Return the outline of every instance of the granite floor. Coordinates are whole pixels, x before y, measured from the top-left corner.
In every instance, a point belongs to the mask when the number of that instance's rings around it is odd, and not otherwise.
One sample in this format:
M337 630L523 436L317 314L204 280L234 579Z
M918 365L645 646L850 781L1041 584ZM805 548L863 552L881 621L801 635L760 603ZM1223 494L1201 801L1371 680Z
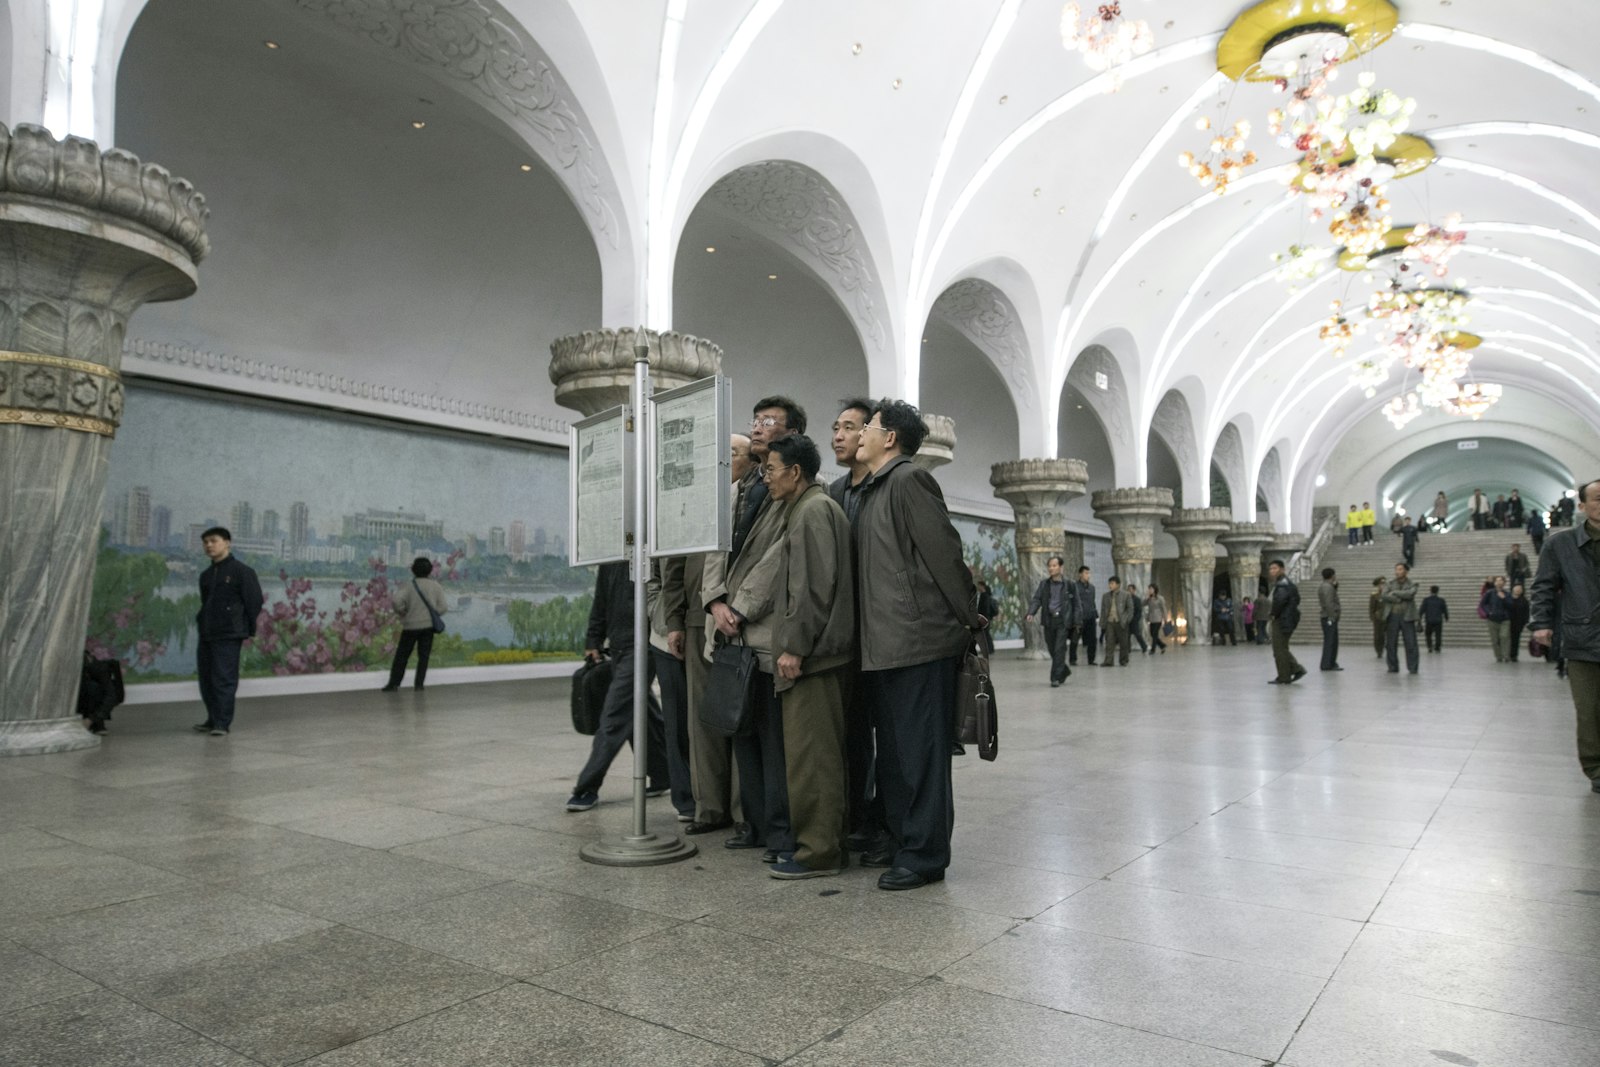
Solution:
M1052 690L1039 663L999 664L1003 751L997 764L958 759L956 861L944 883L904 894L876 891L872 870L785 884L711 834L696 857L671 866L626 870L582 863L580 845L628 826L626 767L589 814L561 810L587 745L570 731L562 680L245 701L230 739L192 735L197 704L124 708L98 750L0 761L0 1065L251 1065L832 1065L881 1063L1354 1067L1592 1067L1600 1062L1600 802L1576 769L1567 691L1543 665L1498 666L1476 651L1425 657L1420 676L1391 676L1358 648L1347 652L1347 671L1271 688L1268 649L1180 649L1115 670L1083 669ZM649 802L653 826L676 829L666 798Z

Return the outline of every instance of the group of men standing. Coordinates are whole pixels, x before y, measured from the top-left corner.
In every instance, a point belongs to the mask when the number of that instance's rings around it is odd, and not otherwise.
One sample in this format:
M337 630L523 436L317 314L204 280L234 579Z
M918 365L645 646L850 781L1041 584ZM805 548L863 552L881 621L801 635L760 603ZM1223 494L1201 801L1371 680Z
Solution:
M806 412L788 397L770 396L756 402L748 436L735 434L731 443L734 507L731 551L667 559L653 582L652 630L663 646L654 670L683 680L662 686L665 744L683 757L663 761L680 819L690 835L733 829L724 846L761 851L774 878L799 879L836 874L858 850L863 866L884 868L878 887L898 891L941 880L949 864L954 815L951 773L957 663L987 622L976 609L976 589L936 480L912 461L926 433L919 411L901 400L845 399L833 427L832 451L847 472L827 486L820 481L821 453L806 433ZM743 642L756 656L755 694L743 730L730 741L705 728L699 717L712 649L720 642ZM632 732L628 700L608 696L593 751L567 810L584 811L596 804L604 769ZM609 634L614 653L621 635L605 619L620 610L597 595L587 654L599 656L600 637Z

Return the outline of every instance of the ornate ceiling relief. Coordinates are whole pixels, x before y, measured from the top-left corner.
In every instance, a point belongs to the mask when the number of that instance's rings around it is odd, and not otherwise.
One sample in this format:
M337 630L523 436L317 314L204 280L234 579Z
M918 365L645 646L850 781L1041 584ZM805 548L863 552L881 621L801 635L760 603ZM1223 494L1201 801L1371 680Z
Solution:
M1191 413L1187 402L1180 393L1171 390L1159 404L1153 417L1151 428L1172 452L1177 462L1181 476L1187 484L1197 478L1199 471Z
M597 232L615 249L620 243L616 216L607 196L609 183L595 141L570 92L542 51L499 5L480 0L294 0L300 9L325 16L341 27L364 36L446 79L470 85L477 94L550 144L556 162L570 177L569 185Z
M1274 447L1266 456L1261 465L1258 483L1258 494L1266 499L1270 510L1282 501L1282 475L1278 450ZM1283 524L1287 527L1287 517Z
M957 282L946 289L935 302L932 310L957 329L990 358L1008 384L1019 408L1024 411L1033 407L1035 390L1026 340L1014 307L999 289L982 279L968 278Z
M1081 353L1069 373L1068 380L1084 397L1100 418L1114 453L1133 444L1129 430L1129 408L1126 384L1114 357L1108 349L1098 345L1091 345ZM1104 375L1107 385L1102 390L1097 383L1097 375Z
M1230 494L1244 495L1248 481L1242 439L1236 425L1230 422L1220 434L1213 451L1212 460L1217 469L1221 471Z
M883 319L884 295L863 248L857 223L837 193L818 173L803 165L782 160L750 164L723 177L707 192L712 201L773 240L791 249L833 287L856 321L864 339L881 352L887 333Z

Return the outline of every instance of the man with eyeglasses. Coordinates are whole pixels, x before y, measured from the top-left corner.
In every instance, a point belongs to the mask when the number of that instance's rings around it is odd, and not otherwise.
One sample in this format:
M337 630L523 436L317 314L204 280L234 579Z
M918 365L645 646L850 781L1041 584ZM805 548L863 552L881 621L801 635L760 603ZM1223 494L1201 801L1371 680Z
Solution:
M951 763L957 661L987 622L975 611L976 591L937 481L911 461L927 433L919 411L905 401L881 400L861 434L858 457L870 469L854 531L857 553L857 599L860 609L862 677L878 738L878 779L890 839L882 849L862 855L863 866L888 868L877 883L884 890L909 890L943 879L949 861L954 816Z
M749 435L749 450L754 466L750 474L737 486L731 550L728 559L730 567L736 562L760 512L768 497L766 488L762 481L761 469L772 441L794 434L804 434L807 422L806 412L798 403L786 396L775 395L762 398L754 406Z

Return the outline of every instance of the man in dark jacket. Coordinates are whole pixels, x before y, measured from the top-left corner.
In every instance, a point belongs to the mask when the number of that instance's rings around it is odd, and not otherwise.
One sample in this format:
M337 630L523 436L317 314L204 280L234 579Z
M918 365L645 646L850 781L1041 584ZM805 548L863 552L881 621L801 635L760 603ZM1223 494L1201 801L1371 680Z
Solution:
M975 587L963 558L961 539L949 519L940 488L932 476L911 461L926 433L919 411L907 402L881 400L863 431L858 453L871 470L856 524L858 602L860 606L862 678L875 723L878 746L878 779L891 841L884 849L863 855L863 865L888 867L877 883L885 890L911 889L942 879L949 864L953 813L951 762L955 686L959 658L972 643L972 633L987 624L975 611Z
M1408 569L1413 566L1419 530L1410 516L1406 516L1399 532L1402 544L1402 554Z
M254 637L265 598L255 571L231 555L231 533L225 527L213 527L202 534L202 547L212 564L199 579L201 605L197 617L197 669L200 692L208 717L192 729L213 736L227 736L233 719L243 641Z
M1386 644L1387 668L1389 673L1399 673L1399 647L1403 638L1408 672L1414 674L1418 672L1419 660L1416 632L1418 610L1416 602L1417 586L1409 577L1409 567L1404 563L1396 563L1394 570L1394 578L1385 584L1383 598L1386 610Z
M1510 598L1507 605L1510 625L1509 657L1511 662L1519 662L1519 651L1522 635L1531 618L1531 605L1525 594L1524 585L1520 582L1512 585Z
M1533 637L1549 646L1559 612L1564 654L1577 720L1576 737L1580 765L1595 793L1600 793L1600 478L1578 487L1578 501L1585 520L1572 528L1551 534L1539 559L1539 567L1533 583L1532 612Z
M1511 551L1504 557L1504 573L1509 586L1515 586L1521 584L1526 584L1532 573L1529 558L1521 552L1520 544L1513 544Z
M1324 671L1339 671L1344 669L1338 665L1339 634L1338 630L1341 608L1338 593L1338 584L1335 568L1327 567L1321 571L1323 581L1318 590L1319 606L1322 626L1323 642L1320 669Z
M633 675L638 663L635 656L633 625L634 589L627 561L600 564L585 643L585 656L592 661L599 660L604 646L609 646L614 669L588 759L565 806L568 812L586 811L598 804L598 793L608 769L624 744L633 742ZM669 772L666 759L664 726L659 705L647 688L649 741L647 755L649 766L647 796L657 796L668 792ZM645 655L643 669L649 672L649 658Z
M1075 607L1076 613L1073 624L1069 629L1068 661L1070 665L1077 665L1079 641L1083 643L1088 665L1095 665L1097 648L1098 597L1091 579L1091 572L1089 566L1080 566L1072 589L1076 599Z
M1274 560L1269 564L1268 577L1272 590L1269 612L1270 636L1277 674L1270 684L1291 684L1307 673L1291 652L1289 645L1290 639L1300 620L1300 596L1297 586L1288 578L1283 560Z
M1037 616L1041 621L1051 660L1050 685L1058 688L1071 673L1067 660L1067 642L1069 630L1076 624L1076 597L1064 573L1064 559L1053 555L1047 561L1048 575L1040 583L1033 595L1025 621L1033 621Z
M1420 611L1423 620L1427 651L1431 653L1440 652L1442 647L1442 623L1448 619L1448 610L1446 602L1439 594L1439 585L1430 586L1430 595L1421 602Z
M858 659L843 672L846 707L846 748L848 772L849 826L848 847L853 851L869 851L882 835L881 799L878 795L875 782L875 746L871 713L866 704ZM858 517L869 470L858 454L863 429L876 406L875 402L861 397L845 398L833 425L832 446L836 461L846 472L829 485L828 493L840 506L853 528Z

